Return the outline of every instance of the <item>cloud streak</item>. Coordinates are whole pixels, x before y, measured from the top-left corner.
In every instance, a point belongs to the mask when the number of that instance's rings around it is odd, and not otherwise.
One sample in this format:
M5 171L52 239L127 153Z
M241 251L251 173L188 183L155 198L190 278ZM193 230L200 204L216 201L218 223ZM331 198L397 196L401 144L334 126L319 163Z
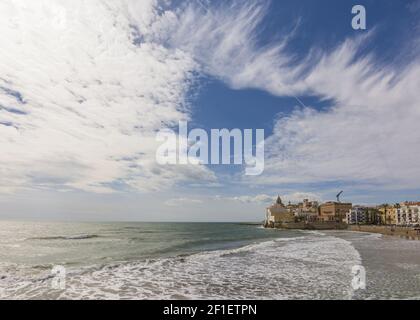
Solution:
M3 50L0 54L0 142L3 151L0 157L1 192L12 192L20 188L66 188L97 192L111 192L119 188L139 190L158 190L184 180L213 180L215 176L204 167L192 167L179 170L157 166L154 159L156 146L155 132L164 125L170 125L189 118L188 107L185 96L190 84L194 81L192 73L195 69L195 62L186 54L179 50L170 50L156 42L136 42L134 38L149 32L150 23L159 18L156 1L45 1L30 3L26 1L3 1L0 5L0 32ZM133 23L137 23L137 34L133 34Z
M278 96L316 96L321 100L332 101L328 109L321 111L311 107L300 108L276 121L273 134L266 143L267 155L265 175L252 179L252 183L270 186L292 183L344 182L401 188L417 188L420 177L420 152L418 147L420 114L418 94L420 86L420 66L418 52L403 65L379 65L374 54L361 54L365 41L369 41L375 34L347 40L328 51L314 48L299 62L287 44L295 31L299 32L295 22L291 22L291 32L273 44L262 46L258 42L260 26L270 5L264 1L247 2L237 1L212 5L206 10L196 3L188 2L174 8L165 1L145 0L93 1L4 1L0 3L0 35L2 39L0 58L0 142L3 151L0 157L0 192L13 192L22 188L79 189L92 192L112 192L116 190L156 191L181 183L217 183L214 173L204 166L160 167L155 162L155 132L163 126L189 119L193 113L187 99L188 90L196 83L196 74L206 74L220 79L234 89L257 88Z
M329 107L321 111L311 106L298 106L292 114L283 116L275 122L273 135L267 140L267 157L265 174L253 179L245 178L245 184L252 182L268 186L295 183L324 183L369 185L384 188L417 188L420 177L420 152L418 146L420 132L417 128L420 121L420 108L418 94L420 87L420 51L410 51L412 44L407 42L401 49L404 63L384 64L374 52L366 52L366 44L374 41L376 30L361 36L347 39L333 49L325 50L313 46L302 60L297 60L287 44L293 33L284 36L283 40L268 46L261 46L257 44L259 26L263 20L267 9L266 2L256 2L245 4L241 2L234 2L220 10L213 9L208 11L196 10L193 6L184 11L176 23L177 28L170 42L196 57L205 72L222 80L235 89L257 88L279 96L316 96L321 101L330 101ZM420 37L415 32L411 40L416 43Z

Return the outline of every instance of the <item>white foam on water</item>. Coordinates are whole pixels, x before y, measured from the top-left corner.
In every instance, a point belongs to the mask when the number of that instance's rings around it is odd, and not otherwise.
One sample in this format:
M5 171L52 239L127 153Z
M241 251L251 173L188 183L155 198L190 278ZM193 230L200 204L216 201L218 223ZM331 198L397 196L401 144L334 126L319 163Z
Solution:
M319 231L313 230L304 230L300 231L302 232L315 235L323 236L327 235L324 233Z
M342 299L351 298L351 267L360 264L360 255L348 241L331 236L322 236L309 233L303 237L283 238L249 245L236 249L205 252L187 256L107 265L101 267L82 270L69 270L66 280L66 289L62 291L53 290L50 285L51 280L48 274L16 281L22 274L11 276L2 282L6 285L1 296L18 299L27 298L72 299Z

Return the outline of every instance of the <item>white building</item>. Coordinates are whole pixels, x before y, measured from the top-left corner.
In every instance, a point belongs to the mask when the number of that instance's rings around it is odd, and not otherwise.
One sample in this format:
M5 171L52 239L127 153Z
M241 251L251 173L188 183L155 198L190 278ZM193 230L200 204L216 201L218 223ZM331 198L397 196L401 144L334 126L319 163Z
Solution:
M403 202L396 210L396 219L397 225L401 225L414 226L420 224L419 215L420 217L420 202Z
M369 220L368 212L368 208L360 206L354 206L346 215L346 220L347 224L353 225L354 224L367 224Z

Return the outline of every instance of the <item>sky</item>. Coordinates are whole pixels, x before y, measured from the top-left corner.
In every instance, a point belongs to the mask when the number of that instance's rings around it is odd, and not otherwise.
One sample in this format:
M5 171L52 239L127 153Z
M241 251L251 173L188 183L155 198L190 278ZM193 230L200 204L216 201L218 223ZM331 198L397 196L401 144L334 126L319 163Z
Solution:
M106 220L111 221L261 221L264 216L264 209L279 193L285 201L297 202L307 198L320 201L334 200L337 193L343 189L342 199L359 204L395 203L407 200L420 200L420 100L420 0L313 1L175 0L74 0L13 1L3 0L0 7L0 219ZM215 129L265 129L265 170L260 176L245 176L243 165L159 165L156 161L156 133L163 128L175 128L180 121L188 121L190 128ZM356 3L366 8L367 30L353 30L351 9Z

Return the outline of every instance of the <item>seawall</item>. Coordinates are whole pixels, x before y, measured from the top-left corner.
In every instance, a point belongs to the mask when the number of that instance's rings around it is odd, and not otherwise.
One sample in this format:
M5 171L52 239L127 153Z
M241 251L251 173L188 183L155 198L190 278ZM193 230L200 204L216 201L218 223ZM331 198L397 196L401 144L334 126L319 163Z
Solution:
M347 229L347 224L338 222L312 222L308 223L302 222L289 222L287 223L277 223L271 226L272 229L273 228L286 229L290 229L294 230L296 229L305 230L343 230ZM265 226L269 227L270 229L270 226Z
M412 240L420 240L420 232L414 228L410 227L386 226L364 225L349 225L347 230L361 232L378 233L390 236L397 236L401 238Z

